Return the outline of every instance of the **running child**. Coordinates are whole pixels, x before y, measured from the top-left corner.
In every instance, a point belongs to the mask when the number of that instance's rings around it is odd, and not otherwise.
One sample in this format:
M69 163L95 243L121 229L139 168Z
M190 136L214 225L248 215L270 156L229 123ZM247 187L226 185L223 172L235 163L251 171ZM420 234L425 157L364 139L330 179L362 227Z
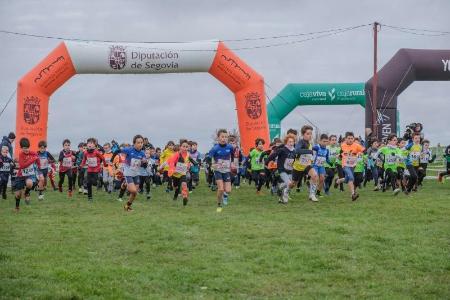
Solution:
M39 167L39 159L37 153L29 150L30 146L30 142L28 138L22 138L19 143L21 149L19 155L18 164L18 168L16 176L12 187L15 194L16 205L15 210L18 212L20 208L20 201L23 196L26 204L30 204L30 192L33 188L37 182L36 172Z
M229 194L231 191L231 164L232 154L234 150L232 146L228 142L228 132L224 129L219 129L217 133L217 137L218 143L210 150L209 155L211 159L214 172L214 177L217 187L217 212L222 212L222 206L227 205L228 201Z
M147 201L151 199L150 189L151 185L151 180L153 173L153 166L154 162L151 156L152 154L151 149L155 150L154 149L153 146L149 146L149 147L145 149L145 157L147 161L147 165L141 165L139 175L140 175L139 192L141 194L143 194L144 190L144 186L145 184L146 197Z
M255 181L256 191L257 195L261 195L261 189L265 182L266 178L266 174L264 166L264 162L262 160L261 156L264 152L264 147L265 143L264 139L258 138L255 141L255 148L251 151L249 155L251 164L252 174L253 181Z
M177 200L178 196L181 190L183 201L183 206L186 206L188 202L188 197L189 193L187 184L187 180L186 176L189 170L191 164L195 165L199 164L189 155L189 142L185 139L181 139L179 143L179 151L173 154L166 162L169 167L168 175L172 177L172 181L174 189L174 195L173 200Z
M418 178L418 186L422 186L423 179L427 176L426 175L427 167L429 163L433 163L436 157L436 155L432 153L431 149L429 148L430 144L431 143L427 140L423 140L422 143L422 151L420 155L419 161Z
M132 206L133 202L135 199L138 191L139 181L139 170L142 165L146 165L147 163L143 149L143 139L142 135L137 135L133 137L133 147L126 147L115 152L112 159L114 160L115 156L120 153L124 153L125 160L123 164L123 170L126 184L126 188L130 194L127 202L124 206L124 210L128 212L133 211ZM122 185L121 193L124 189L124 185Z
M102 170L102 175L103 183L105 190L108 194L111 194L113 190L114 178L114 176L112 164L112 157L113 155L110 143L105 143L103 146L103 152L104 150L103 157L105 162L103 167Z
M330 135L329 140L329 145L327 146L329 153L329 162L325 163L325 169L326 175L324 183L324 188L325 194L329 195L329 190L333 182L334 177L337 171L337 166L338 158L340 154L340 147L337 143L337 136L335 135Z
M83 194L81 193L87 194L87 189L84 188L85 184L85 180L87 171L87 165L86 165L82 167L81 164L83 160L84 153L87 149L87 144L82 142L78 144L78 150L75 154L75 164L78 168L78 194ZM75 181L74 184L75 186Z
M201 154L198 150L198 146L197 142L193 141L192 141L188 143L190 146L189 155L193 160L197 162L196 164L192 164L189 171L191 176L189 182L188 181L189 192L192 192L193 189L198 186L199 182L199 176L201 161Z
M60 164L59 169L59 181L58 186L59 192L63 192L62 186L64 182L66 174L68 179L68 197L72 197L73 180L72 169L74 164L75 158L75 152L70 149L71 143L69 139L65 139L62 144L63 144L63 150L60 152L58 160Z
M12 159L10 158L9 154L9 150L8 146L4 145L2 147L1 145L0 162L0 192L2 196L2 199L6 200L7 198L7 194L6 194L8 182L14 168L14 163Z
M174 152L175 144L173 141L169 141L167 144L160 157L160 164L162 165L164 164L165 166L163 170L163 182L167 182L167 186L166 191L168 193L173 190L172 182L171 178L168 174L169 167L165 162L172 156Z
M417 181L418 177L417 175L420 163L420 154L422 151L422 145L420 144L421 138L421 133L417 132L413 134L412 139L408 143L405 148L408 152L408 156L406 162L406 167L408 175L408 180L407 187L405 193L408 194L412 191L417 191Z
M84 153L82 162L81 167L87 165L87 172L86 179L87 183L88 201L91 202L93 201L92 188L93 185L97 185L98 181L98 175L101 170L101 164L105 162L102 154L97 150L96 145L96 138L89 138L87 141L87 149Z
M329 154L329 150L327 146L329 142L328 135L326 134L321 134L319 144L315 145L312 149L314 153L312 165L313 168L318 177L318 185L316 194L319 196L324 183L326 173L325 168L325 163L330 163Z
M343 178L336 179L334 186L336 189L339 184L344 182L348 184L351 194L352 201L358 200L359 194L355 191L354 180L354 169L356 165L358 157L358 154L362 153L366 149L358 143L355 143L355 138L353 132L345 132L345 141L341 144L341 148L342 164L345 177Z
M313 128L309 125L304 125L301 129L301 133L302 137L296 145L295 149L296 155L296 159L293 164L293 168L291 188L295 186L303 180L304 176L309 175L311 180L309 194L309 200L316 202L318 201L316 194L318 179L315 169L311 166L313 155L312 145L311 144Z
M54 163L55 161L54 157L45 149L47 149L47 145L46 141L40 141L38 144L38 149L39 147L38 154L40 163L39 171L38 169L39 183L38 190L39 194L38 199L43 201L44 197L43 191L47 184L48 172L50 164Z
M289 133L284 139L284 145L277 148L274 152L270 154L267 161L268 163L274 161L276 158L276 164L279 175L280 181L279 188L280 194L279 192L280 197L278 202L281 204L287 204L289 199L289 193L291 188L293 164L295 159L295 150L294 146L295 142L295 136Z

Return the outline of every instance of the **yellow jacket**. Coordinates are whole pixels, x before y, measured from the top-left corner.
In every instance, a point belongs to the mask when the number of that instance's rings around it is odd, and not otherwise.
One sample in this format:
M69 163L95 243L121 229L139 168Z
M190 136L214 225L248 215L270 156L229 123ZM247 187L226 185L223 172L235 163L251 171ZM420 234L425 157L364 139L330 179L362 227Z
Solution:
M161 154L160 159L160 165L164 164L174 153L174 151L168 148L165 148ZM163 170L165 171L169 171L169 167L170 166L166 165Z

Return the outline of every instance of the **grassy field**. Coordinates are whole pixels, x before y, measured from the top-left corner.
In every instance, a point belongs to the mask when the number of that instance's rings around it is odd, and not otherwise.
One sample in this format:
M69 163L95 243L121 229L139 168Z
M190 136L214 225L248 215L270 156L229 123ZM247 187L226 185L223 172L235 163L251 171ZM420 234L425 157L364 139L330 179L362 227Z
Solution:
M34 193L31 206L23 205L19 215L12 212L14 204L12 194L8 200L0 200L0 298L75 299L222 298L368 298L405 298L450 299L450 180L443 184L427 180L423 189L411 196L400 195L395 198L389 193L373 192L369 189L362 191L360 200L352 204L347 194L333 190L333 195L322 198L319 203L307 202L305 192L293 194L291 202L285 206L279 205L271 195L256 196L253 187L245 186L232 194L229 205L220 213L215 213L214 194L204 186L195 190L187 207L182 207L181 201L175 202L161 188L154 190L153 199L148 202L140 196L132 213L125 213L116 199L101 192L94 195L94 203L88 203L85 197L77 195L70 200L63 194L48 192L44 201L38 202Z

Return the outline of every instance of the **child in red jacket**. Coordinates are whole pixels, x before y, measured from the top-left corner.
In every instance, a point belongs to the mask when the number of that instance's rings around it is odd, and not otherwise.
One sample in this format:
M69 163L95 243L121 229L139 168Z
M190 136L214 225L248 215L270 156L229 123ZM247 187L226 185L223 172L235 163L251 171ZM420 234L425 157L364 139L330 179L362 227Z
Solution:
M59 169L59 180L58 187L60 192L63 192L62 186L64 182L65 174L68 178L68 197L72 197L73 180L73 176L72 171L75 159L75 152L70 149L71 144L70 140L66 139L63 142L63 149L60 153L58 160L60 164Z
M19 154L18 166L16 178L12 187L15 193L16 205L15 209L17 213L19 211L20 201L23 196L25 197L25 203L28 204L30 203L30 192L37 183L37 171L39 168L39 158L37 153L29 150L30 145L30 141L26 138L22 138L19 143L21 150Z
M96 148L96 138L89 138L87 141L87 149L84 153L82 162L81 167L87 165L87 179L86 177L87 182L88 200L92 202L92 185L97 185L98 179L98 174L101 169L101 162L106 166L106 164L103 156Z

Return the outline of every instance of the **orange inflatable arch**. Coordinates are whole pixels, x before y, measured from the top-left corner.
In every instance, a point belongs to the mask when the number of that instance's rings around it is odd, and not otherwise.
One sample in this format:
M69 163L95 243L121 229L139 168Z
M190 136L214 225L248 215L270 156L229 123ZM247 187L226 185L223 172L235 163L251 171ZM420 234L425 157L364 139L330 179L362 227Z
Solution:
M241 146L246 154L253 145L256 138L263 138L269 142L269 129L266 108L264 84L263 77L251 68L221 42L212 42L208 41L177 44L168 43L146 44L124 43L117 44L107 43L94 43L66 41L60 44L42 61L22 78L18 81L16 128L16 155L19 148L18 142L23 137L29 137L31 144L31 149L36 150L39 141L47 139L48 110L49 98L54 92L75 74L140 74L198 72L209 72L226 86L234 93L238 117L239 129L241 137Z

